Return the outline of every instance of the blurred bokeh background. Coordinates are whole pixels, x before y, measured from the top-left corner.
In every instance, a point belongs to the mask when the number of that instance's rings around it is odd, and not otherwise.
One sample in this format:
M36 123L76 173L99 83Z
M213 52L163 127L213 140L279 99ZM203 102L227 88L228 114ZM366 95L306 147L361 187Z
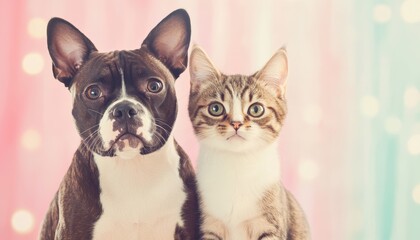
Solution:
M0 239L35 239L48 205L68 167L79 142L71 114L71 96L67 89L52 76L50 58L47 52L45 30L47 22L51 17L57 16L67 19L89 37L100 51L138 48L149 31L164 17L176 8L184 8L190 13L192 24L192 42L202 46L220 69L226 73L252 73L261 67L278 48L286 44L289 53L290 69L288 92L289 113L280 140L283 182L297 197L307 214L311 227L314 240L420 240L420 0L263 0L259 1L187 0L89 0L22 0L10 1L2 0L0 7ZM187 114L189 77L186 71L176 82L180 110L174 135L195 162L197 146Z

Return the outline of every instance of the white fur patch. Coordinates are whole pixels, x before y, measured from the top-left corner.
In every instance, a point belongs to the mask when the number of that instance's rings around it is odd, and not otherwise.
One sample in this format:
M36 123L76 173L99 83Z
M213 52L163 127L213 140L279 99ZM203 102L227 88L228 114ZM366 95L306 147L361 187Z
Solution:
M119 72L121 76L122 85L121 90L121 98L125 98L127 97L126 88L124 74L123 70L120 68L119 67Z
M243 240L245 235L245 229L241 224L246 220L251 219L260 215L259 202L262 198L264 193L272 184L280 182L280 170L279 157L277 149L277 142L256 151L241 153L229 151L219 150L201 145L198 162L198 171L197 175L199 190L201 194L204 208L206 212L217 219L222 221L227 227L229 232L230 240Z
M123 69L118 69L121 76L121 90L120 97L108 107L100 122L99 127L99 132L103 145L106 150L110 148L112 143L115 142L116 138L121 134L120 129L114 130L113 127L115 119L109 117L113 108L118 104L124 101L130 102L134 105L141 105L139 102L132 98L127 95ZM146 108L142 106L143 112L138 114L142 114L140 117L143 125L138 128L135 133L136 134L143 137L148 142L152 141L152 137L153 135L152 131L153 117L151 113ZM139 144L135 147L131 147L128 140L123 140L124 149L116 148L116 155L124 159L129 159L135 156L140 150L143 146L143 144Z
M103 145L105 149L109 149L111 146L110 144L122 133L118 129L114 131L113 129L114 119L110 119L109 116L110 112L116 104L126 101L132 102L134 105L141 104L136 100L129 98L125 97L121 98L110 105L105 112L100 122L99 127L99 131L102 141ZM151 113L146 109L148 108L143 107L144 112L142 116L140 116L142 121L143 125L137 129L136 134L140 135L141 134L146 141L151 141L153 133L152 132L152 124L153 122ZM130 151L139 150L142 146L138 146L134 149L130 148L129 144L125 144L125 148L121 151L117 150L117 155L120 152Z
M227 130L225 134L220 134L215 127L209 129L202 133L203 136L200 140L200 148L207 147L219 151L231 151L240 154L244 152L251 151L258 151L262 148L266 147L268 143L262 139L266 132L260 128L258 124L254 123L250 123L251 128L247 128L243 126L239 128L237 133L231 125L227 126Z
M242 105L241 100L238 96L234 96L233 98L232 115L232 121L244 122L244 115L242 111L243 106Z
M186 197L183 187L183 183L179 175L178 169L179 165L179 156L175 148L173 137L171 136L163 147L158 151L145 155L138 155L131 159L122 159L118 157L104 157L97 155L93 156L98 167L101 192L100 199L103 209L103 213L94 226L93 237L94 240L105 239L117 239L132 240L145 239L149 240L156 239L173 239L175 231L176 224L182 226L181 215L181 209Z

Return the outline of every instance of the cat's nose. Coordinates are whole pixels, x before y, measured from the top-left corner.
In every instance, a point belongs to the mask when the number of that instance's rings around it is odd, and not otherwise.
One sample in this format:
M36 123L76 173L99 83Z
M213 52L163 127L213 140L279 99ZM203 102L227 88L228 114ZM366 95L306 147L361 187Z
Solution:
M242 122L238 121L233 121L230 123L236 131L237 130L244 124Z

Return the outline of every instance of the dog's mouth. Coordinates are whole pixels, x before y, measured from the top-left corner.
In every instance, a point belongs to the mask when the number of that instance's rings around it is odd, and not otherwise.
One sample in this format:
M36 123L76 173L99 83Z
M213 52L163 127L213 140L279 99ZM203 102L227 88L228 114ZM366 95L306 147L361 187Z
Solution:
M140 135L135 134L130 132L126 132L118 135L115 140L111 141L110 148L110 149L114 149L117 151L122 152L126 149L139 149L145 145L145 139Z
M155 127L158 125L152 122L152 127L134 126L130 125L122 127L118 129L113 129L113 131L103 131L100 136L102 140L100 147L92 150L103 156L117 156L123 158L131 158L137 155L146 155L156 151L165 144L168 137L169 137L170 131L163 127Z

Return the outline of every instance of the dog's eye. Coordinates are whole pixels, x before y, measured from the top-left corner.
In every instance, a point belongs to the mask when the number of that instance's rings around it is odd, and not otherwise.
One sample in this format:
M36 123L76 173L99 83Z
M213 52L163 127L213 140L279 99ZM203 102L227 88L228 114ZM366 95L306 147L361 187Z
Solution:
M85 94L88 99L95 100L102 96L102 92L100 88L96 85L93 85L89 86L86 90Z
M163 84L160 80L156 79L153 79L149 80L147 87L148 91L153 92L151 93L156 93L160 92L163 88Z

